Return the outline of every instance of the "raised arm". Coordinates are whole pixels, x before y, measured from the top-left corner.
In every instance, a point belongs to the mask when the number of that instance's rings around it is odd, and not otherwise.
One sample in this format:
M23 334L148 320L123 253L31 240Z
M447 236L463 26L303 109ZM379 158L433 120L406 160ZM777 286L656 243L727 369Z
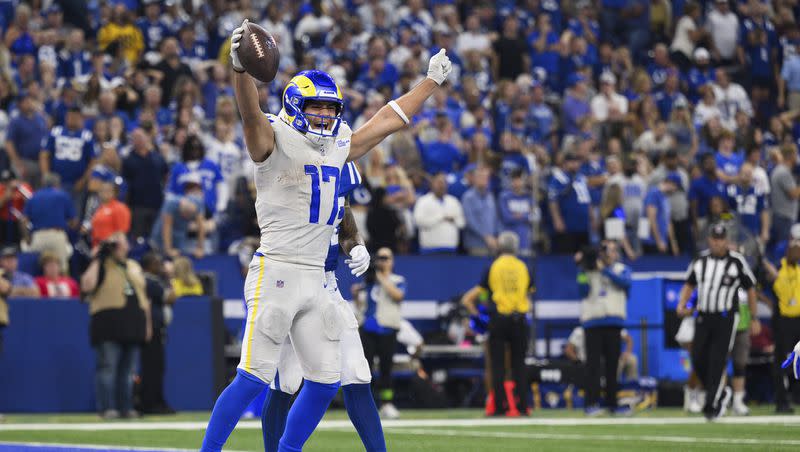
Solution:
M391 101L380 109L373 117L352 134L349 161L356 160L363 156L388 136L401 129L410 122L409 118L417 114L421 109L424 103L445 80L452 69L452 64L442 48L438 53L430 59L427 78L395 101Z
M260 108L258 100L259 96L256 85L252 77L246 73L238 57L238 51L244 28L249 20L245 19L241 26L234 30L231 37L231 47L230 56L233 69L232 82L235 96L243 124L245 143L251 159L257 163L265 161L269 156L274 148L275 141L274 132L268 119Z

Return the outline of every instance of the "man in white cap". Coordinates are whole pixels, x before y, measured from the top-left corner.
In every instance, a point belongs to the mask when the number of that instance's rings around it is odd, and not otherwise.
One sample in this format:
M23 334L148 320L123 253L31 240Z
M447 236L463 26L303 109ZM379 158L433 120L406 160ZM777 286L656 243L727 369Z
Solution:
M708 83L713 83L715 80L715 73L710 64L710 52L705 48L699 47L694 50L693 57L693 65L686 75L687 86L688 88L687 95L690 101L694 104L700 101L701 97L700 88Z
M616 92L616 76L611 72L607 71L600 74L600 92L592 98L590 105L593 118L598 122L615 121L621 121L628 112L628 102L626 98Z

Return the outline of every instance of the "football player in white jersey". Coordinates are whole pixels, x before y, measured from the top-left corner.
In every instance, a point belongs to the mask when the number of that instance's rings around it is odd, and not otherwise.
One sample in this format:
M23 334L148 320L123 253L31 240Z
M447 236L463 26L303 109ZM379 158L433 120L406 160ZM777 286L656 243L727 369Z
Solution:
M340 89L329 75L321 71L303 71L290 80L283 92L281 112L276 116L264 114L259 107L257 87L252 77L245 72L237 53L247 20L231 34L231 60L234 71L233 86L242 121L246 145L255 167L256 211L261 232L261 244L250 265L244 291L248 309L240 362L236 377L217 399L202 445L202 451L220 451L247 405L274 379L283 342L290 337L303 371L305 382L303 389L290 410L278 450L282 452L299 451L321 419L340 385L341 369L339 342L347 321L324 287L324 264L339 209L337 191L341 170L345 162L359 159L389 135L403 128L447 77L452 66L443 49L431 58L426 78L400 98L391 101L354 133L341 118L344 103Z
M348 262L355 276L361 276L370 265L370 257L359 236L352 213L346 200L350 193L361 184L361 177L354 162L348 162L342 170L338 193L340 205L344 206L335 224L337 228L332 236L325 264L326 287L333 300L337 303L346 322L340 338L341 362L342 367L341 382L346 410L361 439L367 452L386 452L386 447L379 414L373 397L371 385L371 368L366 359L358 328L358 323L350 306L343 298L338 288L335 274L340 249L351 256ZM292 397L299 389L303 376L303 369L288 339L282 348L277 373L266 396L262 412L262 427L265 452L278 452L279 441L284 431Z

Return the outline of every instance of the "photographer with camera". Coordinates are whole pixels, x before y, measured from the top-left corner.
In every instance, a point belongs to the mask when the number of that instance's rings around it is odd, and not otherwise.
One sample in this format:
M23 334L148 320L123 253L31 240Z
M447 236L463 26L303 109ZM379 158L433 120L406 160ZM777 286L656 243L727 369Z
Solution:
M371 368L377 355L379 362L380 377L376 384L382 405L379 412L383 418L393 419L399 417L399 412L393 404L392 372L393 358L397 343L397 337L402 321L400 305L404 298L406 287L405 278L393 273L393 255L390 249L384 247L377 250L371 265L365 274L365 285L362 289L366 296L366 308L360 332L366 358Z
M96 360L95 384L97 409L100 416L105 419L138 417L132 406L133 373L141 345L149 340L151 335L150 304L146 294L145 276L139 264L128 258L129 246L126 236L122 233L114 233L98 247L90 265L81 277L81 291L89 305L90 321L90 340L95 352Z
M582 300L580 320L585 331L586 353L586 398L585 411L588 416L596 416L603 412L599 405L601 381L601 377L605 376L606 408L616 414L627 415L631 413L630 407L617 407L617 370L621 352L621 331L626 319L626 307L628 299L628 291L631 285L631 269L623 263L619 262L619 251L614 241L603 241L599 249L589 248L576 254L575 259L579 267L579 271L577 279Z

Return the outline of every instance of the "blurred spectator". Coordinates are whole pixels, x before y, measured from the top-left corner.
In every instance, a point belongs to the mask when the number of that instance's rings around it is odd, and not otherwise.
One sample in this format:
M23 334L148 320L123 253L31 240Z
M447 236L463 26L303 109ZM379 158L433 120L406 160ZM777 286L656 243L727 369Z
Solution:
M690 187L689 192L690 209L695 231L700 231L705 229L708 223L707 219L710 200L713 196L722 196L725 192L724 183L718 179L718 175L715 157L713 154L708 153L701 156L700 167L702 172L701 176L693 180Z
M33 190L30 185L18 179L14 170L10 168L0 171L0 243L19 245L23 238L27 237L27 231L25 223L22 219L25 205L33 194Z
M514 232L519 239L519 255L528 256L532 254L534 241L533 230L535 222L538 222L540 215L533 196L528 189L527 176L519 169L511 173L509 189L501 191L498 200L501 225L502 230Z
M604 240L610 240L619 242L627 257L632 260L636 258L636 254L625 232L625 225L627 222L623 205L623 194L621 186L617 184L610 184L604 192L600 206L600 238Z
M95 377L96 407L98 415L104 419L129 418L140 416L133 408L133 379L140 347L150 339L152 333L149 315L150 305L146 292L145 278L141 268L137 262L128 258L129 244L124 234L117 233L101 246L87 269L81 277L80 286L89 304L90 324L90 340L95 352L96 364Z
M5 149L12 165L20 177L37 187L41 182L41 174L39 168L39 153L41 149L42 139L47 136L47 122L43 114L38 111L36 100L30 91L24 91L20 93L19 109L12 112L6 136Z
M232 125L222 120L216 120L213 125L214 129L214 134L203 135L202 139L207 150L207 159L214 163L218 166L224 181L227 184L229 193L234 193L238 177L243 177L245 173L245 164L250 170L249 159L245 150L243 140L237 139L234 129Z
M781 260L781 264L773 288L778 302L774 328L775 334L775 361L774 365L777 370L776 387L776 412L781 413L792 413L790 402L789 391L797 393L797 385L792 383L792 379L784 378L785 370L779 368L779 362L794 348L794 344L800 339L800 304L796 303L800 295L800 288L798 284L800 268L800 241L795 239L790 242L785 255ZM788 380L789 388L785 387Z
M74 79L78 79L90 73L92 68L91 61L91 53L86 48L84 31L75 27L69 32L64 46L58 54L58 68L57 72L59 79L68 85Z
M162 91L162 106L168 106L173 99L177 100L175 89L180 78L183 77L194 78L190 67L180 60L180 49L177 40L171 37L162 41L160 45L161 60L154 68L161 73L160 82L160 87Z
M133 12L126 9L125 5L117 3L113 7L110 21L98 30L97 41L101 50L105 50L113 43L117 43L129 65L134 66L137 62L144 49L144 39L140 30L133 24Z
M673 137L668 132L666 123L659 119L655 124L654 128L644 132L634 141L633 146L634 149L642 151L646 153L651 162L656 162L660 161L662 155L669 149L675 149Z
M164 265L160 256L153 251L143 256L141 264L145 279L145 289L147 297L150 302L150 320L152 327L152 337L143 347L141 351L141 394L140 409L143 414L174 414L175 412L167 403L164 396L164 379L166 363L165 348L167 337L167 327L172 321L172 310L171 306L175 301L175 292L164 284Z
M694 64L690 68L684 69L686 72L687 98L694 104L700 100L701 96L700 90L704 85L715 82L715 71L710 64L710 54L708 50L702 47L697 47L692 54Z
M142 129L135 129L131 134L132 147L131 154L123 161L122 175L129 185L127 204L132 211L131 230L131 236L135 238L149 236L152 226L158 216L164 197L165 179L168 172L168 167L161 154L153 149L153 145Z
M24 272L18 270L18 257L19 249L13 246L4 246L0 251L0 268L3 272L3 278L11 284L10 292L7 293L7 297L15 297L38 298L40 294L39 288L32 276Z
M716 161L718 178L723 182L727 184L736 182L741 167L744 162L744 157L742 153L734 149L735 141L733 132L724 129L718 137L718 150L715 156Z
M548 195L549 209L555 234L552 238L554 252L560 254L572 254L589 244L589 228L590 224L589 213L591 200L586 178L583 174L579 173L580 161L574 153L568 152L563 158L561 166L553 169L548 186Z
M170 32L165 21L159 17L161 14L161 6L157 0L144 0L144 16L137 19L136 24L140 31L144 42L144 57L147 61L155 57L151 54L157 54L158 46L165 38L169 36Z
M228 186L218 165L206 157L206 150L200 138L195 135L189 135L183 145L181 151L181 161L174 164L171 170L167 187L168 196L178 196L185 193L183 185L186 178L193 178L198 175L200 179L200 186L203 192L205 210L210 217L223 212L228 202Z
M753 236L759 238L763 244L769 243L770 231L770 212L768 205L767 195L756 188L753 183L753 166L749 163L744 163L741 167L737 180L738 184L729 184L727 192L730 205L736 212L743 227Z
M495 79L504 79L515 80L518 76L526 71L530 66L530 58L528 55L528 46L520 30L520 25L518 20L514 15L509 15L503 23L501 34L494 41L493 47L496 54L494 70L495 75Z
M676 256L680 253L671 221L669 198L682 184L682 177L676 173L669 173L658 185L651 188L648 192L644 203L648 224L648 234L642 241L645 254L666 254L671 253Z
M381 416L390 419L399 417L399 413L393 403L394 395L392 380L393 357L397 343L397 337L403 320L400 307L406 292L406 282L404 277L393 273L394 261L392 252L387 248L379 248L375 254L374 270L365 277L364 295L358 296L366 298L366 307L360 332L366 358L369 363L374 363L378 357L380 378L375 382L381 403Z
M195 273L193 267L192 263L187 257L178 257L173 261L174 271L174 276L170 281L171 289L174 297L178 298L186 296L199 296L204 294L202 283Z
M624 344L624 349L620 355L617 373L617 378L621 381L633 381L637 380L639 375L638 366L638 358L633 352L633 339L624 327L620 332L621 340ZM585 332L583 327L577 326L570 334L565 345L564 354L567 358L580 364L585 366L586 360L586 353Z
M778 81L778 93L777 106L780 108L786 107L790 110L796 110L800 109L800 50L796 44L795 49L788 57L784 59L780 74ZM793 27L792 33L796 35L800 32L800 28L796 23Z
M188 173L182 178L182 195L171 197L165 201L150 234L150 239L157 249L161 251L167 256L176 257L182 253L191 254L199 258L204 254L205 228L205 205L203 198L202 182L198 174ZM192 226L196 229L197 239L195 244L189 238L189 233Z
M89 178L95 158L95 143L91 132L84 128L83 114L78 106L67 109L65 127L57 126L52 129L47 139L43 140L39 157L41 174L45 176L51 172L58 174L62 182L63 189L72 196L76 209L82 209Z
M562 125L566 134L578 134L581 130L581 124L585 118L590 117L591 109L588 100L588 93L586 83L586 78L580 74L571 74L567 80L567 85L568 89L562 105Z
M424 254L441 253L450 253L455 252L459 244L459 232L465 225L465 219L461 204L456 198L446 193L448 187L445 173L440 172L431 177L431 191L418 199L414 211L414 217L419 229L419 238L420 252Z
M24 213L32 232L28 251L40 252L49 250L56 254L61 261L62 268L68 269L68 259L72 254L72 248L68 236L68 230L77 228L78 220L73 202L69 195L60 188L60 177L53 172L43 177L44 187L34 193L33 197L25 204Z
M680 250L685 253L694 249L694 247L691 230L691 222L689 213L689 200L687 194L689 187L689 175L679 164L679 160L677 152L673 150L668 150L664 155L660 163L650 176L649 182L649 186L656 186L662 182L669 175L676 175L681 179L675 191L669 194L668 198L670 210L670 218L676 241Z
M371 197L370 207L366 215L366 229L368 233L369 241L369 248L372 250L385 247L391 249L393 252L398 250L398 246L404 234L403 223L396 210L387 204L387 194L386 189L379 187L372 190Z
M739 38L739 20L735 13L730 9L729 0L715 0L714 8L709 11L706 21L706 27L711 37L711 52L714 60L717 65L726 66L731 66L735 64L736 51Z
M792 171L797 162L797 148L792 145L785 145L780 149L781 160L772 171L770 178L772 189L770 203L772 211L772 237L775 243L779 243L789 240L791 227L796 221L798 217L798 207L800 196L800 190L793 176Z
M611 72L604 72L600 77L600 92L592 98L591 103L592 118L603 127L608 129L623 121L628 111L628 100L623 96L616 92L616 76ZM611 134L607 132L603 136Z
M671 60L677 64L682 71L688 71L690 67L696 44L702 39L706 37L706 31L698 26L702 12L700 6L696 3L692 2L684 3L683 14L678 21L675 30L674 37L670 47L671 55L670 53Z
M497 213L497 207L494 195L489 189L489 168L479 167L474 174L471 188L465 192L461 200L465 221L463 241L464 247L470 255L482 256L493 255L497 252L497 235L499 231L499 221Z
M127 235L130 231L131 223L131 213L129 207L118 200L117 197L118 188L113 182L103 182L98 193L99 200L99 204L91 220L91 236L92 246L96 246L117 232L121 232Z
M45 251L40 255L39 260L43 275L34 279L43 298L75 298L79 296L78 284L72 277L65 276L58 256L50 252Z
M731 131L736 130L736 113L740 111L746 113L749 117L753 117L753 109L751 101L745 90L740 84L730 81L730 77L725 69L717 69L715 76L716 82L712 86L717 104L721 113L721 119L723 127Z
M455 129L453 124L444 112L437 112L433 128L429 128L427 121L420 122L415 129L417 133L417 144L419 148L425 170L429 174L435 174L439 172L451 173L461 167L465 161L465 156L456 144Z
M638 255L640 252L640 242L638 236L639 223L642 213L645 196L647 192L647 185L642 177L637 171L637 162L631 159L626 161L623 165L623 169L622 173L611 177L608 182L608 186L616 184L622 188L623 196L623 209L626 221L625 226L626 236L634 252Z

